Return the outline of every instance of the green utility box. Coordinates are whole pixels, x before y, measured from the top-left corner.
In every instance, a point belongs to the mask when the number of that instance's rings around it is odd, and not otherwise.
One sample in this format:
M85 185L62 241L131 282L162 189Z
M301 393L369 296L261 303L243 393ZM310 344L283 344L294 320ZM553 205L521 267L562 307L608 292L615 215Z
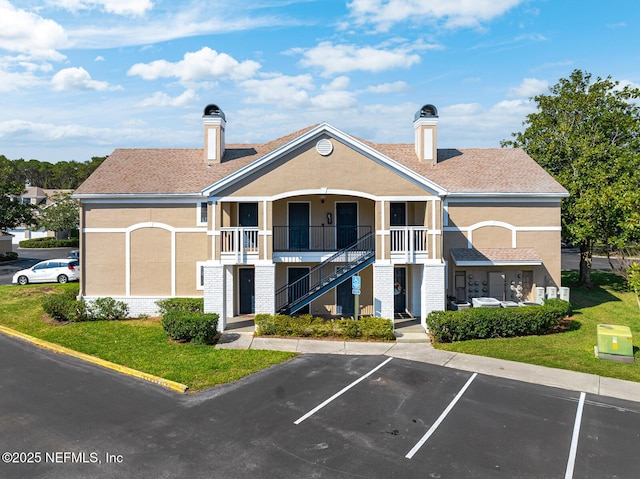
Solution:
M626 326L599 324L597 327L597 356L601 359L611 360L630 363L634 362L632 336L630 328Z

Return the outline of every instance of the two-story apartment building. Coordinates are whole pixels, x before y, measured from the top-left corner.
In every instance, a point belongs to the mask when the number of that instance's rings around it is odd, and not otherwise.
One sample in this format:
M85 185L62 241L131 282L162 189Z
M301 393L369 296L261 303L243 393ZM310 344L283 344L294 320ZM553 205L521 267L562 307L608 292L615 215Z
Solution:
M360 314L388 317L404 312L424 319L431 310L445 309L448 297L469 301L475 297L516 298L512 285L521 287L523 298L530 299L536 286L560 286L560 201L568 192L523 151L516 149L437 149L437 109L427 104L414 115L414 144L376 144L354 137L324 122L261 145L226 145L226 116L217 105L205 107L203 149L117 149L74 194L81 202L81 296L86 299L108 296L127 302L133 314L156 312L155 300L176 296L204 297L206 311L219 313L221 330L233 315L280 312L351 316L355 312L350 278L356 274L361 277Z

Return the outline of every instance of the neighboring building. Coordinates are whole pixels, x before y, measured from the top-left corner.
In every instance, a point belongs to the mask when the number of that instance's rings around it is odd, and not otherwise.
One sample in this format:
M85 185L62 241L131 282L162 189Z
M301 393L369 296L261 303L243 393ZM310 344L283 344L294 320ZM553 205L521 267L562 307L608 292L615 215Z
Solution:
M81 205L81 295L87 299L110 296L128 303L132 314L155 314L155 300L175 296L204 296L206 311L220 313L222 330L228 318L241 314L307 311L315 315L352 315L354 305L350 277L356 273L361 277L360 314L388 317L403 313L421 317L423 326L429 311L445 309L448 296L462 300L486 296L508 301L516 298L510 284L521 285L525 299L532 299L535 286L560 286L561 200L568 192L521 149L437 149L437 110L428 104L415 114L415 144L375 144L352 136L324 122L261 145L226 145L226 115L214 104L204 110L204 149L118 149L75 191Z
M57 194L70 193L74 190L64 189L47 189L31 186L27 183L24 193L16 200L23 204L29 204L41 207L45 207L53 204L53 197ZM42 229L38 230L33 230L29 227L21 226L9 231L13 236L12 243L17 244L24 239L34 239L44 237L54 237L56 232L46 231Z
M9 233L7 233L0 231L0 256L4 255L6 253L12 252L12 243L13 235Z

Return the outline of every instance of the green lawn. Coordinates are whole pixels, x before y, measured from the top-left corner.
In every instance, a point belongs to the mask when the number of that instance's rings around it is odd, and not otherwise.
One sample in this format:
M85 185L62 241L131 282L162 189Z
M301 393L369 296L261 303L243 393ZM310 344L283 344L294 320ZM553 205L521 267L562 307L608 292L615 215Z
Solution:
M235 380L291 358L296 354L284 352L251 350L216 350L213 346L171 343L167 339L159 320L136 320L89 322L58 325L43 321L43 311L40 303L42 295L55 293L68 289L77 289L77 284L58 285L0 286L0 324L32 336L144 372L187 385L192 392Z
M94 356L187 385L193 391L236 380L260 370L293 357L293 353L252 350L216 350L212 346L169 343L158 320L138 320L76 323L65 325L54 325L44 321L40 300L42 296L68 289L77 288L77 284L16 287L0 285L0 324L39 338ZM571 287L571 301L576 312L568 330L558 334L517 338L468 341L450 344L435 344L438 349L467 353L589 373L640 382L640 363L628 364L595 359L593 348L596 343L596 325L602 323L626 325L631 328L636 344L640 344L640 310L632 293L627 290L623 280L610 273L594 271L593 278L597 287L591 290L576 287L577 272L563 272L563 285ZM636 356L640 356L635 346Z
M447 344L439 344L433 345L438 349L478 355L595 374L602 376L635 381L640 381L640 361L631 364L602 360L594 357L594 346L597 341L596 330L598 324L611 324L629 326L634 338L634 351L636 358L640 357L637 345L640 345L640 311L633 293L629 292L623 279L610 273L595 271L592 274L596 288L588 289L577 286L578 273L573 271L564 271L562 279L563 286L571 287L570 297L574 310L574 316L566 332L548 335L504 339L476 340Z

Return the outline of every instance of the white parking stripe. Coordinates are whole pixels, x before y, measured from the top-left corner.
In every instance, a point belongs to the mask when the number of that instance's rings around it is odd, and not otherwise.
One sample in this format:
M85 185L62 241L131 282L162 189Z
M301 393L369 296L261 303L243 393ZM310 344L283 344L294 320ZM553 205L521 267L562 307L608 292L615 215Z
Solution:
M415 454L424 444L435 431L453 408L458 401L476 377L478 373L474 373L469 379L456 396L436 421L422 438L409 452L405 457L411 459Z
M298 419L293 423L298 425L306 419L314 414L328 404L359 383L377 371L384 366L394 358L390 357L379 365L360 378L344 388L340 391Z
M573 477L574 468L577 451L577 448L581 425L581 421L585 399L586 394L582 391L581 393L576 414L573 432L572 439L567 467L565 477L565 479L572 479Z

